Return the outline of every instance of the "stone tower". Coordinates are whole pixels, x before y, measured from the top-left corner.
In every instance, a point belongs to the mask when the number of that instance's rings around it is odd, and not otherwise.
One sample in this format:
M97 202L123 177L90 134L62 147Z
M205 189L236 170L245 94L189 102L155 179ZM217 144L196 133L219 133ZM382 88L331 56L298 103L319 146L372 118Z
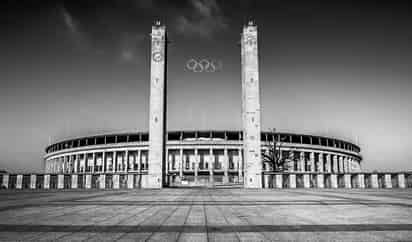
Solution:
M243 27L243 31L241 35L241 67L242 89L242 113L243 133L244 169L245 173L244 180L244 188L262 188L262 167L260 133L261 129L260 120L260 102L259 79L258 52L258 41L257 26L251 21Z
M150 99L149 142L149 163L147 180L141 184L146 188L162 188L166 180L165 177L165 153L166 107L166 91L167 87L166 72L167 44L166 27L158 21L152 26L151 39L151 66L150 89Z

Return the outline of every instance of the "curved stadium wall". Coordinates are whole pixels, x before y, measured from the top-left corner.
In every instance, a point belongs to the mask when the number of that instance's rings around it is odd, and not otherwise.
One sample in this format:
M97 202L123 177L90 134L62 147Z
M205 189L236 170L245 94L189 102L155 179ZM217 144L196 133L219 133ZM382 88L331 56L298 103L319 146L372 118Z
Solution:
M167 133L165 168L169 176L179 179L185 179L189 181L206 182L212 178L214 182L238 182L243 175L243 144L241 131L172 131ZM54 174L89 173L144 173L150 165L148 153L148 132L136 133L110 134L76 138L63 141L47 146L44 161L45 172ZM261 137L262 151L268 150L274 139L280 147L280 155L287 160L289 172L326 172L339 173L360 171L362 158L360 154L360 148L356 145L349 142L334 138L301 134L262 132ZM263 170L270 170L269 165L263 164Z

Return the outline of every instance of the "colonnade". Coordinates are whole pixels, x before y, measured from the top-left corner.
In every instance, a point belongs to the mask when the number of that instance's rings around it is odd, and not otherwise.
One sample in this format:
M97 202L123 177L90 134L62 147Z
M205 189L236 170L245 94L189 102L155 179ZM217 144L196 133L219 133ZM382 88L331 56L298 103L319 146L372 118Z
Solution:
M285 151L288 157L286 158L287 164L286 170L290 171L305 172L320 172L339 173L358 172L361 170L360 161L353 156L348 155L340 153L324 152L304 151L289 150L280 152L280 160L285 156ZM269 166L265 166L264 170L269 171L271 170Z
M229 174L238 176L239 181L243 176L244 163L243 160L243 150L240 145L218 146L175 145L167 148L166 155L166 169L168 173L173 173L180 179L186 176L195 176L195 181L199 173L206 174L212 176L216 173L222 174L224 182L227 182ZM148 150L144 148L138 149L124 149L119 149L84 151L67 152L63 154L50 155L45 161L45 172L55 174L110 173L122 173L146 171L150 165ZM343 153L305 149L300 149L282 148L280 154L280 158L285 160L287 166L286 170L292 172L316 172L339 173L360 172L360 162L355 156ZM271 171L272 168L269 163L263 165L263 171ZM268 152L267 148L263 148L261 152Z
M148 164L148 150L122 150L104 151L84 152L80 152L58 155L45 161L45 171L49 173L88 173L123 172L147 170Z

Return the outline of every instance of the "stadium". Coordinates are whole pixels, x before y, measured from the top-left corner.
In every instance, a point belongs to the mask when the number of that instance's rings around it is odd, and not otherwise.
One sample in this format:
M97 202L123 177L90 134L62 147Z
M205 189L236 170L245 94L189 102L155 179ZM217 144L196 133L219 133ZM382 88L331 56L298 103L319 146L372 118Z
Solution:
M223 131L212 130L208 131L168 131L165 155L165 166L167 178L170 183L197 184L226 184L241 183L244 172L243 140L241 131ZM138 173L143 174L148 171L150 164L148 155L149 143L149 135L146 131L139 133L130 133L99 135L65 140L49 145L46 149L44 160L45 173L54 174L101 174L105 173L130 174ZM261 146L262 152L267 152L275 143L280 150L280 155L288 164L286 172L296 172L307 173L314 172L337 173L359 172L361 168L361 161L360 148L355 144L342 140L328 137L288 133L261 132ZM270 167L263 162L263 171L270 171Z

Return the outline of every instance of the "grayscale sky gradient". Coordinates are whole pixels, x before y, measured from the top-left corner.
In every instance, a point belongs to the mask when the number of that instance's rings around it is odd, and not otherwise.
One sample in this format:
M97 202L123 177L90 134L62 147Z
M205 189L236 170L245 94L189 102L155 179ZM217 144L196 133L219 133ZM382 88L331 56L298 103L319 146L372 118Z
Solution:
M260 1L183 0L174 2L145 0L103 1L18 1L6 0L1 2L0 23L0 168L13 172L42 171L42 160L44 149L50 142L78 136L127 131L148 131L149 71L150 26L158 17L167 25L170 41L168 67L168 129L241 129L240 106L240 49L238 45L242 26L250 17L256 20L259 30L261 99L263 131L274 127L280 131L301 132L342 138L360 145L364 159L363 167L367 170L412 170L412 83L412 42L411 7L406 4L376 1L372 4L359 1ZM223 69L216 73L192 73L185 70L185 62L191 58L211 58L222 61Z

